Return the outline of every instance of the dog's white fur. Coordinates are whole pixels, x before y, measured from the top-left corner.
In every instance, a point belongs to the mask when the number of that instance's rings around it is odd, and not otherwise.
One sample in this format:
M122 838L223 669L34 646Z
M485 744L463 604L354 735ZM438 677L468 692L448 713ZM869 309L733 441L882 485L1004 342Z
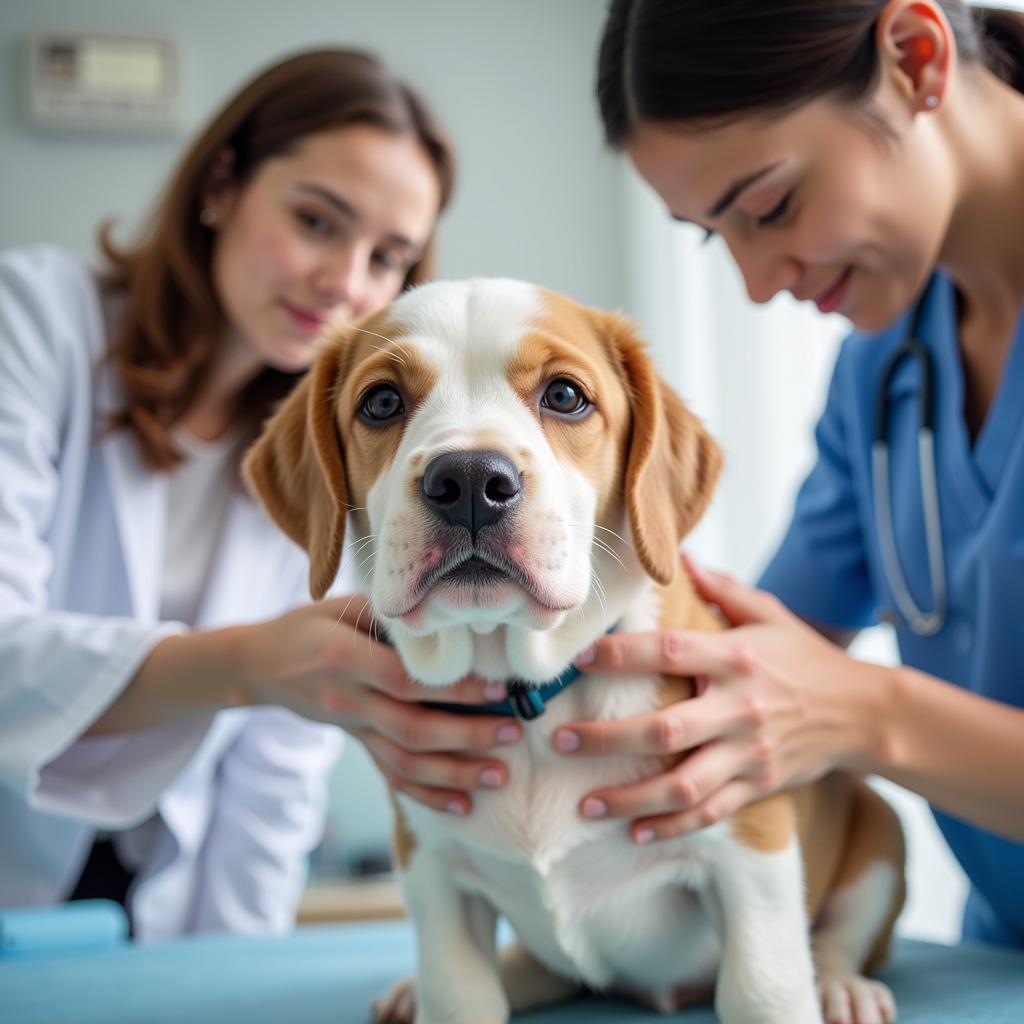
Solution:
M508 784L499 792L476 794L473 813L465 818L440 814L398 793L402 829L410 849L400 875L417 934L419 959L415 988L407 981L375 1005L377 1021L412 1021L421 1024L501 1024L514 1012L564 997L580 987L628 991L669 1012L690 992L715 987L717 1011L726 1024L821 1024L797 835L770 852L741 841L726 820L684 837L642 847L632 842L622 821L584 822L577 811L581 798L597 787L650 777L665 768L655 757L563 757L552 750L552 734L561 724L579 719L618 719L655 710L663 701L659 676L590 675L557 697L542 717L526 725L524 741L499 753L508 765ZM392 348L397 368L412 358L433 377L433 387L405 417L400 442L365 494L366 520L355 528L373 607L413 676L429 684L450 684L470 671L494 679L549 680L615 623L624 632L656 630L661 623L660 593L638 558L626 509L610 530L597 534L598 489L582 468L553 445L542 413L511 385L508 372L530 330L545 318L549 293L515 281L475 281L425 286L405 295L389 311L380 349ZM497 447L508 455L526 480L523 501L499 530L498 555L519 565L530 581L477 588L430 579L458 559L457 544L415 494L425 466L439 453ZM879 863L845 913L833 913L815 937L836 1007L855 989L883 1021L888 993L858 975L897 895L897 874ZM497 915L507 917L522 944L499 954L494 939Z

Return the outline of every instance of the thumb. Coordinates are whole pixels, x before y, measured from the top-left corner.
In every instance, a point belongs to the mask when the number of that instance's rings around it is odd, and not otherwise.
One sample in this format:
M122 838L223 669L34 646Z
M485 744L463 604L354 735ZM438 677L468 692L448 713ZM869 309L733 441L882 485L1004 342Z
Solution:
M760 623L783 622L788 616L786 610L772 595L740 583L730 576L704 568L695 562L691 556L683 554L684 565L700 597L717 606L733 626L739 626Z
M336 597L326 598L319 602L318 606L326 616L333 617L339 624L343 623L358 631L369 633L372 629L373 615L368 595L360 593Z

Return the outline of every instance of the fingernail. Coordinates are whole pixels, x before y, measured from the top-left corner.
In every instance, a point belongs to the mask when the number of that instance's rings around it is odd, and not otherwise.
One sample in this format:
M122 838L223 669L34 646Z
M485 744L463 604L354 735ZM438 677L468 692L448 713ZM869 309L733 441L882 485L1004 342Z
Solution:
M582 806L582 812L584 817L590 819L595 819L604 817L607 813L608 809L604 801L592 797L586 799Z
M578 750L580 746L580 739L578 734L570 731L564 730L556 733L555 743L556 749L562 752L572 752Z
M485 698L492 701L496 701L504 699L507 695L507 690L504 684L494 682L490 682L484 688L483 693Z
M596 656L596 644L585 649L578 654L573 662L578 666L584 666L594 663Z
M463 805L456 801L450 801L445 805L447 811L452 814L458 816L465 816L465 809Z
M518 726L512 725L504 725L499 728L496 735L499 742L505 744L513 743L518 741L520 737L520 732Z
M492 788L499 788L503 784L501 772L496 769L486 769L481 772L479 778L480 784L485 787Z
M655 833L653 829L649 828L642 828L635 833L634 839L637 844L647 844L653 841L655 837Z

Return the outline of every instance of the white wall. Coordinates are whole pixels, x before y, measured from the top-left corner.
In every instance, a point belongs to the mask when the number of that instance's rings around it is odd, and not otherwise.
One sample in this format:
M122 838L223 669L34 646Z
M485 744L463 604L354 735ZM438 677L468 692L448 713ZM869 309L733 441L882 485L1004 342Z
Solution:
M50 240L88 254L97 220L115 214L129 226L146 210L190 133L257 68L294 50L325 45L350 45L374 50L427 96L456 140L462 172L455 202L441 226L442 276L505 275L541 281L590 303L615 306L622 302L619 267L619 195L616 160L604 151L591 97L593 55L605 5L589 0L434 0L428 3L405 0L154 0L1 0L0 15L0 246ZM182 80L183 132L174 138L40 132L27 126L22 116L25 43L30 30L38 28L167 34L178 41Z

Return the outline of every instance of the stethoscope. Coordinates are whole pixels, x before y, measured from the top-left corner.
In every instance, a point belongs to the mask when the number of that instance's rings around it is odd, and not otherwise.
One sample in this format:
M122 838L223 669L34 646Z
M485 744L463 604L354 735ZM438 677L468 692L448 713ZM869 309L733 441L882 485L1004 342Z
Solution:
M917 303L909 332L902 344L891 356L882 375L876 400L875 431L871 451L874 511L885 575L900 615L914 633L921 636L932 636L945 624L947 595L935 458L933 370L931 355L918 339L924 301L923 297ZM922 500L933 610L927 612L920 610L910 593L896 547L890 488L888 429L889 412L888 393L890 382L899 364L907 357L913 357L919 364L921 377L921 421L917 436Z

